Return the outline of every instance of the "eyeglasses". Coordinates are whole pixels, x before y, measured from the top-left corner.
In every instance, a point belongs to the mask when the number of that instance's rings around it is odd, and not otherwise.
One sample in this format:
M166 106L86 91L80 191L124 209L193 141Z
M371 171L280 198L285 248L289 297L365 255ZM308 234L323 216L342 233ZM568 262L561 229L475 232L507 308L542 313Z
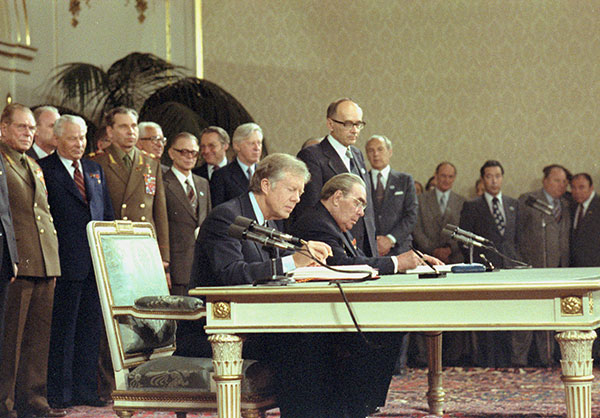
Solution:
M358 130L362 130L365 126L367 122L361 121L357 122L347 121L342 122L332 118L330 118L332 121L342 125L347 129L352 129L350 128L354 127Z
M18 131L24 131L28 129L30 132L35 133L37 129L37 127L33 125L28 125L23 123L19 124L12 122L11 125L15 125Z
M139 139L143 141L150 141L154 144L158 145L162 145L164 146L166 144L167 140L168 139L163 136L161 136L157 135L157 136L146 137L140 138Z
M367 203L364 201L355 197L351 196L350 196L353 201L353 205L355 210L363 209L361 210L365 211L367 207Z
M200 152L195 150L181 149L174 149L173 147L173 150L178 152L184 156L193 158L198 157L199 153Z

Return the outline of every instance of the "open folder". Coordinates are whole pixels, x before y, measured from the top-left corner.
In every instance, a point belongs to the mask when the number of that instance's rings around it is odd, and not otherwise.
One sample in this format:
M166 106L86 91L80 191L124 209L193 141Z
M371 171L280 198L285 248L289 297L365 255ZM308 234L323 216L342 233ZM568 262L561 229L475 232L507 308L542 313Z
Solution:
M366 265L348 265L344 266L330 266L341 271L334 271L324 267L319 266L313 267L304 267L298 268L287 274L297 282L321 281L344 280L359 280L364 279L368 274L372 279L379 276L378 270Z

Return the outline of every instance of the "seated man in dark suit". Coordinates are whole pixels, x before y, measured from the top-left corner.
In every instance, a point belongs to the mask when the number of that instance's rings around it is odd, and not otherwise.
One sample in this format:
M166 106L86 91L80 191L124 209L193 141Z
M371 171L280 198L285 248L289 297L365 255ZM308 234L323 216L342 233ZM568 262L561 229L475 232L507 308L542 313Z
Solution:
M248 189L249 182L256 169L256 164L260 159L262 152L262 147L263 135L261 127L254 123L247 123L237 127L233 134L232 145L236 153L236 158L224 167L213 173L210 183L212 206L213 208L222 203L246 193Z
M392 274L402 270L413 268L423 261L412 251L393 256L367 257L357 245L350 231L359 218L363 216L367 200L366 185L359 176L349 173L343 173L334 176L326 182L321 191L321 198L313 208L306 210L303 214L292 226L292 233L304 239L320 239L332 248L332 256L328 257L327 263L331 265L344 265L367 264L379 270L380 274ZM337 344L350 352L360 353L360 355L348 355L355 367L360 368L362 373L356 376L352 386L343 389L346 399L361 399L364 404L373 407L384 405L394 366L399 354L403 333L372 333L368 338L376 344L377 348L366 346L356 334L348 333L335 336ZM426 256L432 264L442 264L438 259ZM346 363L346 357L342 357L338 360L342 366Z

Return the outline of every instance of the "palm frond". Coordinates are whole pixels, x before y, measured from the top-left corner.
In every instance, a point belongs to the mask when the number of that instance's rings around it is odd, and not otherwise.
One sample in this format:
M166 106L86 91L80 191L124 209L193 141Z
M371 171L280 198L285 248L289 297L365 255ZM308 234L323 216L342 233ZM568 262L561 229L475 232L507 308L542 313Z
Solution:
M53 89L57 91L62 98L61 105L73 102L79 106L79 111L84 112L89 104L96 100L103 101L103 97L106 93L108 84L108 77L102 68L86 63L68 63L57 67L57 71L55 75L51 77Z

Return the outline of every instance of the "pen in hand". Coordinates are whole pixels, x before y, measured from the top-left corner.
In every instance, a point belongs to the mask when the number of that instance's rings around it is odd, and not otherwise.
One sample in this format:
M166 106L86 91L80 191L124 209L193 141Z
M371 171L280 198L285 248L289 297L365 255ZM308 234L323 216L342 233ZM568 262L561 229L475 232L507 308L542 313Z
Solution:
M425 257L423 253L411 246L411 250L423 261L436 273L439 274L439 272Z

